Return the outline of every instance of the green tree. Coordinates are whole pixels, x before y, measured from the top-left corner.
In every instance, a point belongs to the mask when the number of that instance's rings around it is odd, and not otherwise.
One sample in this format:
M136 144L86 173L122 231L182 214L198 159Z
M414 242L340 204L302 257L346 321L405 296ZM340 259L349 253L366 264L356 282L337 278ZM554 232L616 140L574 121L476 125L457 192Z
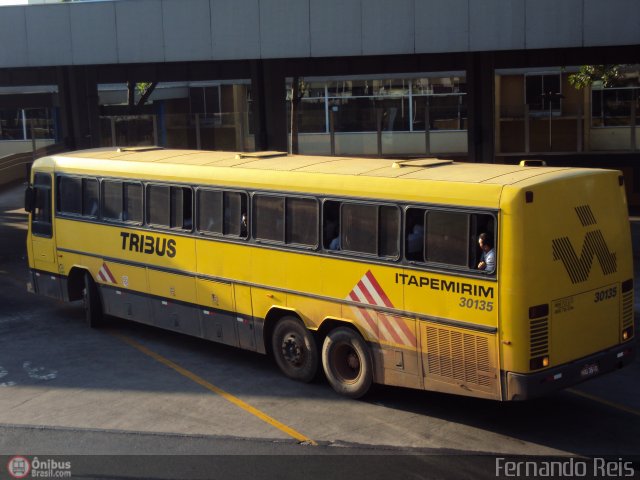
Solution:
M581 66L578 72L568 76L568 81L570 85L579 90L592 85L594 82L599 81L606 87L610 87L623 78L622 70L625 65L617 64L611 64L609 65L585 65Z

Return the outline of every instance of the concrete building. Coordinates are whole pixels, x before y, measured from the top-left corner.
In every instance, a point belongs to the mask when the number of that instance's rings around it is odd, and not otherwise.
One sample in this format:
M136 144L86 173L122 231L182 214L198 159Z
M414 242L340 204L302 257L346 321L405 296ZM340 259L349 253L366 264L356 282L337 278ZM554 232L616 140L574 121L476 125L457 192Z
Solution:
M634 0L347 0L123 0L0 7L0 44L11 47L0 49L0 127L28 136L45 134L76 149L102 145L158 143L172 147L223 149L296 149L303 153L358 155L438 155L488 162L509 162L528 156L543 158L550 164L604 166L624 169L631 200L640 203L640 170L634 168L640 154L638 131L638 65L640 61L640 2ZM625 81L613 89L598 85L579 91L570 86L567 78L582 65L625 64ZM127 85L143 82L157 85L145 105L134 109L127 106Z

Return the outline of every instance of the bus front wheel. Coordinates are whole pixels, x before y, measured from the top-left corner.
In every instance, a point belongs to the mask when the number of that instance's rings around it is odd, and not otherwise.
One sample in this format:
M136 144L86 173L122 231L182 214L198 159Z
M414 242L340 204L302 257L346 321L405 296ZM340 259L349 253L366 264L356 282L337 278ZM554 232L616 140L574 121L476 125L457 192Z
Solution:
M322 351L322 362L324 371L329 382L335 391L345 396L353 398L359 398L366 394L373 382L373 366L369 349L363 338L351 328L339 327L329 333L324 341Z
M318 370L319 358L318 349L312 333L295 317L287 316L279 320L275 327L272 338L272 349L276 362L280 369L287 377L304 382L310 382L315 376Z
M83 299L85 314L85 322L92 328L96 328L102 326L104 322L104 316L99 293L96 285L89 273L85 273L84 278Z

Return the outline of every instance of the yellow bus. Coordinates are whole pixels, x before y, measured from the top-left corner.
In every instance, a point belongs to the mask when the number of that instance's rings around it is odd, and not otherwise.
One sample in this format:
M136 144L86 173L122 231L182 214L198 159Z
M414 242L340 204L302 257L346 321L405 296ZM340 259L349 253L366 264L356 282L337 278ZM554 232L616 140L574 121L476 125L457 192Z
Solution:
M28 251L32 291L68 301L84 300L87 322L94 327L119 317L270 355L288 378L309 382L322 369L335 391L350 397L362 397L374 383L501 400L519 400L545 394L621 368L635 358L632 253L623 178L619 171L520 165L484 165L437 159L401 160L296 156L273 152L243 153L188 151L145 147L81 151L41 158L34 163L25 202L29 216Z

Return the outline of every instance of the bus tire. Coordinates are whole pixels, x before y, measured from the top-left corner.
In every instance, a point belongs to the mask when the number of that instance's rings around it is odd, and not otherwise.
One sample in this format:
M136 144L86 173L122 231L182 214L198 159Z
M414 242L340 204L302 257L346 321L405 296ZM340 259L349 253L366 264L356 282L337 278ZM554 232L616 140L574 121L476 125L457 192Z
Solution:
M100 297L97 287L90 274L88 272L84 274L83 300L85 313L85 320L89 327L94 328L101 327L104 323L104 315L102 307L102 303Z
M330 384L337 393L352 398L360 398L368 392L373 382L373 365L370 350L363 338L356 331L346 327L339 327L329 332L324 341L322 351L322 363L325 374Z
M318 348L314 337L298 318L291 316L286 316L279 320L274 329L272 337L272 351L276 362L281 371L289 378L303 382L309 382L313 380L318 370L319 360Z

